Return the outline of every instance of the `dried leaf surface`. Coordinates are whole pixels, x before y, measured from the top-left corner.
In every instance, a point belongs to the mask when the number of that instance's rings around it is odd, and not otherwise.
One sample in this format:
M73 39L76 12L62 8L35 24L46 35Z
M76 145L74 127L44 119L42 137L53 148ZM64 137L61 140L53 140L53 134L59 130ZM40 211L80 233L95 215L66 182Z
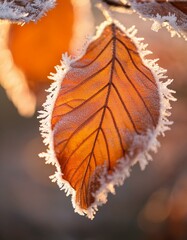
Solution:
M44 107L48 114L44 111L42 114L43 119L41 129L45 138L45 143L50 145L47 153L42 155L46 158L47 162L51 162L57 165L57 172L54 176L54 181L57 180L60 187L64 188L67 193L73 195L72 199L75 210L81 214L85 213L92 219L98 205L100 205L106 201L107 192L114 191L113 186L122 184L124 178L128 176L130 167L137 161L136 157L142 157L142 164L146 162L144 155L147 150L156 147L156 136L167 129L166 125L171 124L164 118L169 114L165 112L169 108L169 100L164 97L166 95L172 99L171 95L167 87L168 83L163 86L165 93L159 94L158 78L158 74L151 71L140 56L140 52L135 43L131 39L132 35L125 33L125 29L116 23L106 23L104 29L95 40L90 43L83 56L76 60L70 61L68 69L60 73L59 68L54 78L59 79L61 83L58 87L52 86L50 91L52 91ZM54 100L54 106L52 111L50 104L52 97ZM165 104L162 110L162 118L161 115L161 106L164 100ZM56 87L56 93L53 92ZM152 69L154 65L152 62Z

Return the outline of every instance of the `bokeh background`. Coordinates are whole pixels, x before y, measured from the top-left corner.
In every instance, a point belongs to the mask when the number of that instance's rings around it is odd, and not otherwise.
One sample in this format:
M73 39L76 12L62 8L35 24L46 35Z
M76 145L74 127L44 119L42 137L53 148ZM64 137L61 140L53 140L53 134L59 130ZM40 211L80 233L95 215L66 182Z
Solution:
M149 164L145 171L141 171L138 165L134 167L130 178L126 180L123 186L116 189L116 196L109 194L108 203L100 208L93 221L74 213L71 203L70 198L65 196L64 192L59 190L56 184L51 183L48 176L53 174L55 170L53 166L44 164L44 160L38 157L38 153L46 151L39 133L39 123L36 112L32 118L25 118L19 115L16 109L6 95L4 89L0 86L0 214L0 240L71 240L100 240L125 239L132 240L136 239L143 240L187 240L187 234L187 42L177 37L171 38L169 33L164 29L156 33L150 30L151 24L140 19L135 15L125 15L121 13L115 15L127 26L136 25L139 37L144 37L149 49L155 53L150 58L160 58L159 64L168 70L168 77L175 79L170 88L175 90L178 101L172 104L172 114L171 118L174 122L171 131L167 132L165 137L160 137L161 146L157 154L153 154L154 161ZM42 94L36 94L38 105L37 110L41 108L40 104L46 98L42 83L41 90ZM104 19L97 9L93 9L96 25ZM36 78L35 84L39 86ZM87 31L91 31L91 26ZM46 87L50 83L46 82Z

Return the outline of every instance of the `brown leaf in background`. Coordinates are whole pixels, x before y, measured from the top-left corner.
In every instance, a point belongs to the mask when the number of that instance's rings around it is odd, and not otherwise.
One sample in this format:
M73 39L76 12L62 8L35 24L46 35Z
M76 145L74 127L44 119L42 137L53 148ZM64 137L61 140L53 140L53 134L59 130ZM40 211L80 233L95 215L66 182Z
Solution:
M172 36L176 35L181 36L186 40L187 40L187 2L185 1L179 1L181 2L173 1L169 2L163 1L152 1L154 2L148 1L134 0L130 0L131 5L133 9L139 13L143 18L147 18L153 20L155 23L152 28L157 31L161 26L165 26L171 33Z
M136 156L147 149L150 138L148 131L154 132L158 124L160 113L160 98L156 81L150 69L144 65L138 51L136 46L128 36L116 25L113 23L105 27L100 37L91 43L87 49L85 55L78 60L70 63L70 69L63 80L52 113L51 124L53 135L54 149L57 160L63 174L63 179L68 182L75 193L75 203L76 211L87 213L89 216L89 209L91 209L91 213L90 217L93 217L92 207L99 205L105 201L102 195L102 191L106 193L107 184L112 186L118 184L121 179L117 175L115 180L115 174L118 168L118 173L123 172L121 177L124 178L123 168L127 165L132 165ZM122 163L121 168L119 163Z

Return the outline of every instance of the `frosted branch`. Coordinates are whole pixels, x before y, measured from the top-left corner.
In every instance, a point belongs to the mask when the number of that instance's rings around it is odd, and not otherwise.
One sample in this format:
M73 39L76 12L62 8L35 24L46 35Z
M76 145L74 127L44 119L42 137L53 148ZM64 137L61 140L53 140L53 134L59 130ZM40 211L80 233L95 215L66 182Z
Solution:
M116 7L120 8L118 7L125 8L129 9L130 7L130 6L127 2L122 0L123 1L119 0L103 0L101 1L112 7Z
M36 21L42 17L47 11L53 7L54 7L56 0L0 0L0 19L12 21L10 22L19 22L23 23L31 21Z
M179 1L169 1L161 0L153 1L133 0L129 0L131 6L134 10L136 12L144 19L149 19L153 21L152 30L158 31L161 27L165 27L171 32L171 36L172 36L176 35L184 37L187 41L187 2L183 0Z

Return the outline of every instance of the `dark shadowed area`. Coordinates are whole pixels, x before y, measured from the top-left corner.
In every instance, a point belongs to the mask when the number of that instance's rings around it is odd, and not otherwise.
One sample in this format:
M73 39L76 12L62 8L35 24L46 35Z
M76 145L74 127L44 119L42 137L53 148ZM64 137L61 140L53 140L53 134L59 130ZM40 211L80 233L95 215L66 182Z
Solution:
M174 122L171 131L167 132L165 137L160 137L161 146L157 154L153 154L154 161L149 164L145 171L141 171L138 165L134 167L130 178L126 180L123 186L117 188L115 197L110 194L107 204L101 207L93 221L74 213L71 203L70 197L66 197L64 192L59 190L58 186L50 181L49 176L54 173L55 169L52 165L45 165L44 160L39 158L38 154L46 149L38 132L39 122L36 115L31 118L24 118L19 115L1 87L0 90L0 102L1 106L0 115L0 234L0 240L81 240L107 240L120 239L135 240L187 240L187 234L187 67L187 42L178 38L171 38L169 33L165 30L161 30L157 33L150 30L151 22L145 22L134 16L126 16L122 14L118 16L127 26L136 25L139 30L137 36L145 38L145 42L150 44L148 49L156 53L149 58L160 58L159 65L168 69L168 76L175 79L170 88L175 89L178 101L172 104L172 114L171 118Z

